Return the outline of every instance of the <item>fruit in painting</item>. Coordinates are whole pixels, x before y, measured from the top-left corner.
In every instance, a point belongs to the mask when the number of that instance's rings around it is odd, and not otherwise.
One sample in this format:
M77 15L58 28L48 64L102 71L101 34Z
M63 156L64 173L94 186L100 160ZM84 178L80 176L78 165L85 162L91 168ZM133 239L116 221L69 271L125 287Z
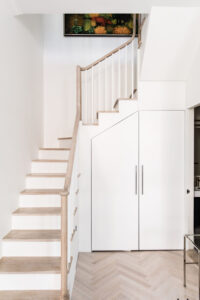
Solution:
M125 26L116 26L113 31L114 34L130 34L131 32L129 28Z
M94 30L95 34L106 34L106 30L104 26L97 26Z

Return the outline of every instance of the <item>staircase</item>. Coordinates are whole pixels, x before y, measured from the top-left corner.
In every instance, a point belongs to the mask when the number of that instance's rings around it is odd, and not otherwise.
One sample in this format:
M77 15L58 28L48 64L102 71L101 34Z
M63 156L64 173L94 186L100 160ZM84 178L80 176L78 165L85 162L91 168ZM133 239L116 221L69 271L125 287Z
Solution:
M12 230L3 238L2 245L2 254L3 258L0 261L0 299L60 299L61 265L60 255L61 247L61 200L60 193L64 190L65 176L70 148L41 148L39 151L38 159L32 161L31 169L31 173L26 176L25 190L20 193L19 200L19 207L12 215Z
M0 299L25 300L31 299L66 300L71 298L76 271L76 264L78 256L78 239L79 183L80 177L78 161L78 143L79 129L84 137L84 130L87 131L87 141L81 144L83 153L90 153L91 138L102 131L128 117L137 110L137 74L135 49L137 49L137 40L134 35L128 41L93 63L85 67L77 66L77 109L72 137L58 138L60 148L40 148L38 158L32 161L31 168L31 173L26 175L25 190L20 193L19 200L19 208L12 215L12 229L2 240L2 258L0 262ZM141 46L141 35L138 41ZM87 177L86 170L83 178ZM85 196L83 191L81 198ZM141 27L139 33L141 34Z

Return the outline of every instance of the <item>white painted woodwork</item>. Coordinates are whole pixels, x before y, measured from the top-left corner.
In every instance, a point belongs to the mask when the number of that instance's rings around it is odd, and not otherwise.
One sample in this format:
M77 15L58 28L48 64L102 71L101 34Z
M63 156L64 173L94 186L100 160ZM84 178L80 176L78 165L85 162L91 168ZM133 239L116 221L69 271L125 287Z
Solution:
M44 150L40 149L39 152L39 159L54 159L67 160L69 156L69 150Z
M136 177L135 168L138 164L138 113L135 114L102 133L93 139L92 144L92 250L138 250L138 196L135 194L136 190ZM127 132L132 133L127 135Z
M35 177L27 176L26 179L26 188L29 189L63 189L64 187L65 179L64 175L63 177L41 177L37 176Z
M184 221L184 111L144 111L140 113L140 192L140 215L139 219L140 227L140 250L183 249ZM143 178L143 194L142 191L142 176L141 171L142 165L144 169Z
M34 173L66 173L67 163L68 162L47 162L37 161L33 161L31 167L31 172Z
M36 215L32 216L28 215L12 215L12 229L56 229L60 229L60 216L54 215Z
M22 240L24 241L14 240L3 240L2 245L2 256L13 257L23 256L24 257L28 256L32 257L34 256L43 257L47 257L52 256L59 257L60 255L60 242L58 241L30 241Z
M60 207L61 205L61 198L59 194L55 195L48 194L38 195L28 195L20 194L19 201L19 207Z
M59 140L58 143L59 147L64 148L62 147L66 148L64 147L69 148L71 147L71 140L69 139L70 140L65 139L67 140L62 139L64 140Z
M35 272L36 273L1 273L0 276L0 290L56 290L60 289L60 286L61 278L60 274L56 274L52 273L48 274L43 273L43 274Z

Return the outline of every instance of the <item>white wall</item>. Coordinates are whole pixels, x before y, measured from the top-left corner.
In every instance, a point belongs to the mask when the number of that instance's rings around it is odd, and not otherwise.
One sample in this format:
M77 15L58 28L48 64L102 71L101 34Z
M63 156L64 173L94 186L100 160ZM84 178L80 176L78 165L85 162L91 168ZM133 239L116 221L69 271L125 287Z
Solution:
M78 64L84 66L92 62L127 40L127 38L116 38L82 37L63 37L63 15L48 15L44 17L44 33L45 37L44 48L44 116L44 140L45 146L56 146L57 138L71 135L75 115L76 97L76 65Z
M191 107L195 106L200 105L200 38L199 40L199 47L197 52L193 60L192 66L189 73L188 72L187 85L187 90L186 88L187 96L187 107Z
M1 143L0 154L0 189L1 193L0 210L0 238L10 230L11 224L11 213L18 205L19 192L24 188L25 176L29 169L31 159L35 157L38 146L42 146L42 134L43 128L42 123L43 103L42 99L43 95L42 86L42 74L43 70L42 63L43 58L42 53L42 43L43 39L42 30L42 18L39 16L33 16L15 17L1 12L0 23L0 35L1 39L0 56L0 136Z

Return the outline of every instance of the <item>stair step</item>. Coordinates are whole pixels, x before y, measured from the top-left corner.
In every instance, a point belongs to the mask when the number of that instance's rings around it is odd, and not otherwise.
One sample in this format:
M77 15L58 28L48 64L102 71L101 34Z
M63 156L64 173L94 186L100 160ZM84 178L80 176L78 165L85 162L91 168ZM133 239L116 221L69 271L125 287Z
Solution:
M59 137L58 140L71 140L73 138L71 137Z
M36 291L27 291L23 290L21 291L0 291L0 300L34 300L32 299L39 300L59 300L60 298L60 291L42 291L44 290Z
M32 161L31 168L31 173L66 173L67 166L68 160L48 159L36 159Z
M61 235L60 230L13 230L9 233L3 238L2 243L2 256L17 257L56 257L60 256L61 250L60 245L61 247L60 241Z
M3 257L0 261L0 290L41 290L60 290L60 278L61 280L60 271L60 257Z
M45 241L60 241L61 235L61 231L59 230L11 230L3 239L3 241Z
M46 163L50 163L48 162L53 163L65 163L69 161L67 160L53 159L35 159L31 161L33 162L44 163L42 162Z
M65 174L63 173L53 173L49 174L45 173L38 174L40 173L30 173L32 174L28 174L26 178L26 188L29 189L49 189L47 188L54 189L60 189L64 188L65 180Z
M60 257L3 257L0 261L0 274L4 273L60 273Z
M46 151L68 151L71 149L69 148L39 148L39 150Z
M35 207L31 208L19 208L13 212L13 215L18 215L25 216L30 215L30 216L34 215L38 216L55 215L60 215L61 211L61 208L55 207L44 207L36 208L38 207Z
M19 206L22 207L60 207L61 205L61 197L59 193L55 194L41 193L43 194L29 193L28 192L26 193L20 194L19 201Z
M22 194L20 195L60 195L63 191L63 189L26 189L20 193Z
M72 137L60 137L59 139L58 137L59 146L62 148L70 148L71 146L72 141Z
M30 173L32 174L27 174L27 177L34 177L34 178L40 177L44 178L42 177L57 178L61 178L66 176L66 174L64 173Z
M12 229L15 230L56 230L60 229L60 225L61 219L60 215L61 213L61 208L57 207L27 207L25 208L19 208L15 211L13 212L12 217Z

